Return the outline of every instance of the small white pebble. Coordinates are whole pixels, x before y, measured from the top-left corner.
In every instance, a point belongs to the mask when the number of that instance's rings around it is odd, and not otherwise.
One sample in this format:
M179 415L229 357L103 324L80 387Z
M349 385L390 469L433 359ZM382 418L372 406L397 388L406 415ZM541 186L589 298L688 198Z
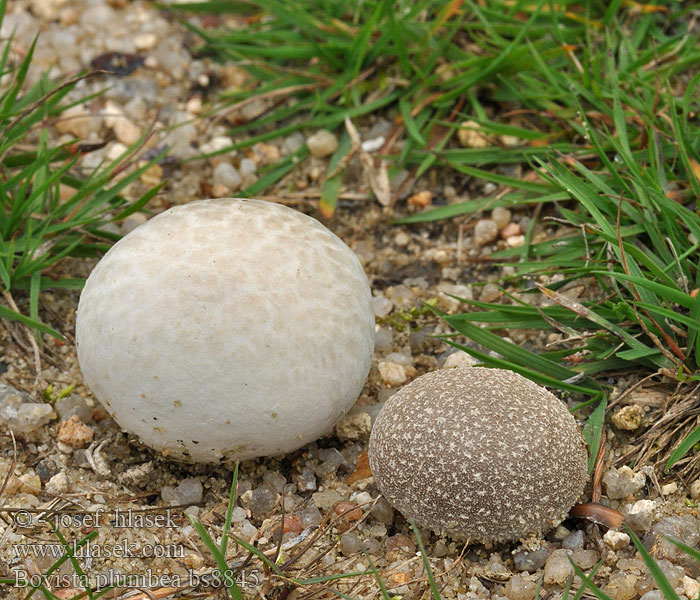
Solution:
M382 135L379 137L362 142L361 147L363 151L370 153L378 151L384 145L385 139Z
M683 591L686 597L692 599L697 598L700 593L700 584L697 580L687 576L683 576Z
M338 146L338 141L336 136L331 131L321 129L305 140L311 154L315 157L320 158L333 154Z
M383 361L378 364L378 369L383 381L388 385L393 387L405 383L407 379L407 377L404 366L390 362Z
M678 489L676 482L672 482L670 483L662 486L660 491L663 496L671 495L671 494L675 493Z
M614 550L619 550L625 547L630 544L630 539L629 535L623 532L618 531L610 529L604 534L603 539L604 543L609 547Z

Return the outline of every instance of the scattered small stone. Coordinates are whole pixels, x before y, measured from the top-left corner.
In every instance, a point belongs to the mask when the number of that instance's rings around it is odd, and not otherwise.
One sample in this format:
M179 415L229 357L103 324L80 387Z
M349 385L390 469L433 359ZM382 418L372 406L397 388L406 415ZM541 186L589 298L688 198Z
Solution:
M611 416L611 420L614 426L619 430L632 431L637 429L641 426L644 415L644 409L639 405L634 404L625 406Z
M516 235L506 238L506 242L508 246L514 248L523 246L525 242L525 235Z
M297 515L285 515L283 525L283 533L292 533L299 534L303 529L301 518Z
M201 482L195 478L187 478L182 480L176 488L176 492L180 499L180 504L197 504L202 501L203 491L203 487Z
M313 491L317 488L316 477L313 470L309 467L304 467L300 473L295 473L292 478L297 487L298 491L301 492Z
M570 574L574 571L569 559L572 553L565 549L559 549L553 551L547 560L544 569L543 581L547 584L563 584L568 578Z
M665 559L689 569L689 574L696 576L699 574L700 566L697 562L668 541L665 537L670 537L690 547L696 547L700 539L700 531L697 518L689 514L679 516L666 517L654 524L650 533L644 536L643 542L653 556L658 559Z
M35 467L35 472L39 477L42 483L45 483L51 479L58 472L58 468L53 460L47 458L43 458Z
M52 477L46 484L45 489L47 493L54 495L59 495L63 493L67 490L68 486L68 482L66 474L63 472L59 472Z
M630 538L628 534L611 529L604 534L603 539L604 543L610 548L614 550L620 550L628 546L630 542Z
M664 594L659 590L652 590L640 596L640 600L664 600Z
M660 490L662 495L663 496L667 496L675 493L678 491L678 487L676 482L672 482L662 486Z
M479 361L467 353L457 349L455 351L450 353L446 358L441 368L445 369L456 368L468 368L476 365Z
M512 222L505 225L500 231L500 237L505 240L515 236L519 236L522 232L521 226L517 223Z
M312 526L318 526L322 523L323 518L319 510L316 505L310 505L305 508L297 513L302 522L304 528Z
M496 225L499 230L501 230L509 224L511 220L512 214L510 210L504 207L499 207L494 208L491 213L491 219Z
M637 596L637 592L635 588L635 584L637 579L634 575L628 575L622 572L617 572L612 574L609 581L603 590L614 600L631 600Z
M62 421L66 421L75 415L84 423L90 423L93 419L92 415L94 408L87 405L86 400L77 394L71 394L70 396L59 398L55 404L55 409Z
M341 501L334 506L333 511L338 516L342 515L342 518L351 521L356 521L362 518L363 513L361 508L359 508L355 502L349 501Z
M242 179L241 175L237 169L227 161L222 161L214 168L213 175L213 180L215 185L220 185L225 187L231 191L235 191L241 185Z
M257 535L257 529L248 519L244 519L240 525L240 530L242 535L246 538L251 539Z
M477 246L481 247L495 240L498 236L498 228L495 222L490 219L480 219L476 224L474 230L474 240Z
M346 482L349 485L361 480L366 479L372 475L369 464L368 454L364 450L358 457L354 468L351 474L347 477ZM376 413L373 415L369 412L371 418L376 418ZM371 408L377 407L376 403ZM384 403L377 403L382 404Z
M239 172L243 177L255 174L257 169L257 165L253 159L245 158L240 161L239 168Z
M20 491L35 495L41 491L41 481L39 477L35 474L25 473L18 478L20 483Z
M270 470L263 475L263 481L272 487L277 493L282 494L287 481L284 476L277 472Z
M645 475L640 472L635 473L626 465L618 469L612 468L606 472L602 481L606 490L606 494L611 500L624 498L633 495L643 487L645 483Z
M416 208L421 209L428 207L432 201L432 192L424 190L410 196L407 200L407 204Z
M0 420L16 433L28 433L37 429L55 418L56 414L50 404L30 402L29 397L10 386L0 383Z
M584 541L584 535L582 530L576 530L570 534L562 540L562 546L564 549L573 550L583 547Z
M488 147L490 143L488 139L481 131L481 126L476 122L472 120L468 120L461 123L460 129L458 131L458 139L461 146L469 148L481 148Z
M692 500L696 500L700 499L700 479L698 479L691 483L690 488L690 493Z
M87 446L93 441L95 432L92 428L82 422L77 415L73 415L66 421L61 424L58 434L58 441L64 443L73 448L83 448Z
M371 432L372 420L370 415L366 412L353 409L336 424L334 431L339 440L344 441L353 441L367 438Z
M378 365L378 369L384 383L391 387L403 384L408 380L404 366L392 362L380 361Z
M322 129L306 139L306 143L312 155L317 158L328 156L334 153L338 146L338 139L332 132Z
M305 141L302 133L297 131L293 133L286 137L282 144L282 150L287 154L292 154L299 150L303 146Z
M349 532L341 535L340 540L340 548L343 555L348 556L358 553L362 550L362 543L359 537L353 532Z
M277 500L277 493L270 485L265 483L254 489L250 501L249 507L252 514L256 516L263 516L271 512L275 507Z
M648 532L651 527L656 507L656 502L647 499L643 499L636 502L629 506L625 520L632 529L638 533Z
M312 497L315 505L321 510L327 510L333 507L339 502L343 500L343 498L336 490L324 490L313 494Z
M234 523L240 523L245 519L247 515L245 509L237 505L232 511L231 516L231 521Z
M188 478L181 481L176 488L169 486L164 486L161 490L161 497L165 503L174 506L178 505L195 504L201 502L203 491L203 487L200 481L194 478Z
M536 583L527 579L520 575L513 575L505 586L505 593L509 600L534 600L537 587Z
M374 313L377 318L383 318L389 315L389 314L393 308L392 302L383 295L380 294L373 297L372 301Z
M700 584L697 580L687 576L683 576L683 592L687 598L694 599L698 598L700 595Z
M55 125L57 131L62 134L67 133L81 139L85 139L89 138L90 134L98 131L101 123L101 118L97 115L93 115L83 106L79 104L63 111Z
M376 329L375 336L375 352L385 352L391 348L393 343L393 334L391 330L392 329L382 328L381 327Z
M578 567L584 570L592 568L598 560L598 553L592 549L583 549L581 548L576 550L572 553L571 557Z
M522 549L515 551L513 555L514 565L517 570L523 572L535 572L544 566L549 556L549 551L545 548L540 548L533 551Z
M315 472L319 478L324 478L336 472L339 466L345 463L345 460L342 454L335 448L329 448L319 451L319 459L320 463Z
M497 284L493 283L486 283L481 289L479 300L487 303L496 301L500 297L502 293L500 288Z
M385 545L385 551L387 556L387 560L394 560L404 553L410 556L415 555L415 546L409 537L403 534L397 534L387 538Z
M154 470L154 464L152 460L144 463L131 466L119 475L119 480L126 485L133 485L143 487L150 481Z

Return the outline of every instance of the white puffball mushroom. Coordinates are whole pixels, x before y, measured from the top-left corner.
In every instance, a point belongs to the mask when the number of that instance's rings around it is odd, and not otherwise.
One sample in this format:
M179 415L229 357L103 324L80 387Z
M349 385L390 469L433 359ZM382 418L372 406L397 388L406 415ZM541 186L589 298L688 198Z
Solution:
M487 542L516 540L532 533L541 533L559 523L581 495L587 478L587 453L584 441L574 419L561 401L544 388L511 371L476 367L431 372L418 378L391 397L378 415L370 436L369 451L370 467L378 487L389 503L418 525L455 538Z
M142 442L173 458L203 462L274 455L292 451L330 432L359 396L370 367L374 344L374 320L369 283L360 263L348 246L315 219L281 205L259 200L223 199L198 201L172 208L148 221L117 242L98 263L86 282L77 311L76 338L79 362L86 384L124 430L138 436Z

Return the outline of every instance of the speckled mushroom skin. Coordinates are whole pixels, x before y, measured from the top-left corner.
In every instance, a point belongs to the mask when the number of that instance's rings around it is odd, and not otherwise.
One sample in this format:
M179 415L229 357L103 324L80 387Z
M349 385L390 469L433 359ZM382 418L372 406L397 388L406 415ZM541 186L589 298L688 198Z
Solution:
M372 430L369 446L370 466L380 491L392 505L419 525L456 538L480 541L508 541L546 530L561 521L582 493L587 477L587 451L581 434L572 416L561 401L542 387L511 371L474 367L431 372L418 378L391 397L381 411Z
M356 256L340 239L314 219L284 206L259 200L221 199L199 201L170 209L137 228L112 247L93 270L82 293L78 309L76 332L78 358L86 383L123 429L139 436L143 442L175 458L212 462L224 458L246 458L290 452L329 432L358 397L370 367L374 344L374 319L368 280Z

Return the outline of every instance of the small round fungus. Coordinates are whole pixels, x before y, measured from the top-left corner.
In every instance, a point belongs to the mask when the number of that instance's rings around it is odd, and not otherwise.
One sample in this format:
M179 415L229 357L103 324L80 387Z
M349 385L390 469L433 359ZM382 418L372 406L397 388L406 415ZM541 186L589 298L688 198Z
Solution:
M370 466L379 490L393 506L421 526L455 538L489 542L513 540L544 531L561 521L582 493L587 477L587 451L581 434L572 416L561 401L545 389L518 374L507 370L473 367L432 372L418 378L391 397L381 411L372 430L369 446Z
M129 233L108 251L89 276L78 305L76 332L79 363L86 383L123 429L138 436L146 444L175 458L211 463L221 459L243 459L290 452L327 433L358 398L371 364L374 342L374 319L368 280L355 254L335 235L313 218L281 205L259 200L223 199L194 202L168 210Z

